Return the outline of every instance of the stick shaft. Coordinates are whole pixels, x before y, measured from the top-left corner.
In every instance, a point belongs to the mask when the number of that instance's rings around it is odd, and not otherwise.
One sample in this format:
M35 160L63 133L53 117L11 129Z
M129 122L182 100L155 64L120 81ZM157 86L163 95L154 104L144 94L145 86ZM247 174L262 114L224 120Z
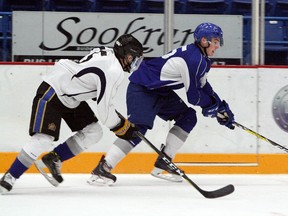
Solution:
M263 140L287 152L288 152L288 149L285 147L275 142L270 139L269 139L258 133L246 127L239 123L235 122L234 121L234 125L235 125L240 128L249 133L257 137L258 138Z
M167 165L176 172L187 181L199 192L206 198L216 198L220 197L225 196L232 193L234 190L234 186L232 185L231 184L217 190L213 191L206 191L202 189L194 182L180 169L170 160L159 150L143 135L139 132L136 132L136 135L143 141L147 144L159 155L160 155Z

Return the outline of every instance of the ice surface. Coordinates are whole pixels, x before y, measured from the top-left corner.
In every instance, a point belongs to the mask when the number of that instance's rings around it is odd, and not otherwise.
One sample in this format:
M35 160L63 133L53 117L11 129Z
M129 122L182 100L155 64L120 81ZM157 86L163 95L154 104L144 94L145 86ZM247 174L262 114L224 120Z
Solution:
M64 174L64 182L57 187L53 187L39 174L24 174L15 184L13 190L6 194L0 195L0 215L5 216L94 216L157 216L161 215L166 216L279 216L288 216L288 203L287 199L288 191L288 175L209 175L187 175L204 190L214 190L232 183L235 187L235 192L227 196L215 199L206 199L192 186L185 179L183 183L174 183L155 178L150 175L144 174L117 174L118 180L115 185L110 187L106 186L91 186L85 182L91 176L87 174Z

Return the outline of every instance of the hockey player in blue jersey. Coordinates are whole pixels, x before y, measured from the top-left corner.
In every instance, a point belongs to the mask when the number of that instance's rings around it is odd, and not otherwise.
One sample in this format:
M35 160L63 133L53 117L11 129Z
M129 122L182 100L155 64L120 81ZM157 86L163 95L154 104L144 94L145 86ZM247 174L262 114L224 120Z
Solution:
M220 124L234 130L234 116L227 103L218 96L213 90L207 79L207 73L210 71L211 61L208 56L213 56L218 48L223 45L223 33L220 27L211 23L201 23L194 31L195 44L190 44L171 51L165 55L151 60L143 61L138 69L129 78L130 82L127 91L127 105L128 119L136 125L142 134L145 134L148 129L152 129L155 117L157 116L166 121L175 121L167 136L165 145L163 145L161 151L167 156L172 159L184 143L191 131L197 123L196 112L193 108L184 103L174 90L184 88L186 92L188 102L192 105L202 107L202 114L206 117L216 118ZM121 139L117 139L105 156L103 155L98 165L92 172L92 176L88 179L88 183L93 184L111 184L116 181L116 177L110 172L140 141L139 137L129 141ZM159 156L155 163L152 173L153 176L173 181L182 181L181 177L169 169L164 161ZM168 171L173 175L162 175L163 171Z

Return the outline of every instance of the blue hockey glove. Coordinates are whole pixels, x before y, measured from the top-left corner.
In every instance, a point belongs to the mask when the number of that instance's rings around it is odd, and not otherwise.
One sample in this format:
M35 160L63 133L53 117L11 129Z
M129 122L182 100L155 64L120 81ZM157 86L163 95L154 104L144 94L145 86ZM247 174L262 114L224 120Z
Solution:
M219 106L217 115L217 119L218 123L227 127L232 130L236 127L233 125L234 121L234 115L230 109L228 104L227 104L225 100L223 100Z
M219 105L217 101L216 100L214 101L215 103L208 107L204 108L202 108L202 113L205 117L209 117L213 118L217 116L218 111L219 107L218 107Z

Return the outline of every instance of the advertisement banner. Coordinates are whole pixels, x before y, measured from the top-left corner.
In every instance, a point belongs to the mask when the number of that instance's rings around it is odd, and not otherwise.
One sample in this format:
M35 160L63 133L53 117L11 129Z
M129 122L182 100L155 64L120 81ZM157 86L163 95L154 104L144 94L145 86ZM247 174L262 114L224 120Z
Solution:
M52 62L61 58L78 59L87 54L93 47L102 46L112 47L116 39L121 35L127 33L133 34L143 44L145 51L145 57L154 57L163 55L164 45L164 15L160 14L124 13L82 13L60 12L49 12L13 11L13 61L36 62ZM240 62L242 58L242 16L234 15L206 15L174 14L174 31L173 48L177 48L184 45L194 42L193 31L199 23L208 22L212 22L220 26L224 33L224 46L219 49L214 57L219 62L231 62L236 64Z

